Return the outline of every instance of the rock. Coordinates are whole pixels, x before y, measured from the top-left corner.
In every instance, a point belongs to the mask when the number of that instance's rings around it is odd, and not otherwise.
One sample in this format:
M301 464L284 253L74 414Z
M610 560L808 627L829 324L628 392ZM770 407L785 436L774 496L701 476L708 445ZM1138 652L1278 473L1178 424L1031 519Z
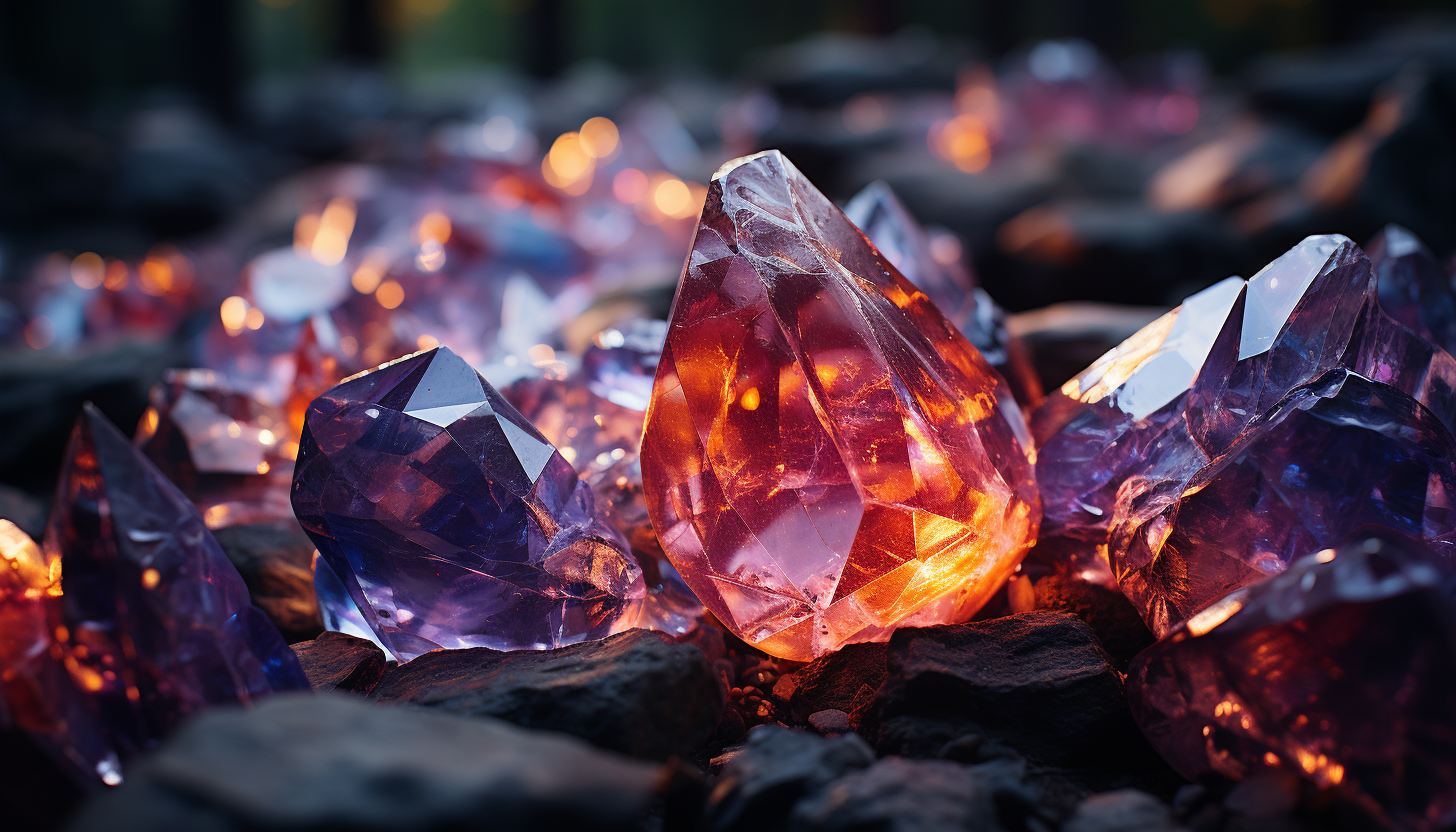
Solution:
M1135 608L1118 591L1060 574L1052 574L1038 580L1034 586L1035 609L1071 613L1086 622L1120 671L1125 671L1128 662L1139 652L1152 644L1155 639Z
M861 738L852 734L830 738L773 725L765 725L750 731L744 744L728 759L710 796L707 827L714 832L770 832L777 829L786 829L789 812L797 801L850 773L870 766L874 761L874 753Z
M243 578L255 605L264 611L290 643L312 639L322 631L322 621L315 591L312 564L314 546L297 522L291 519L229 527L216 530L213 534Z
M794 807L792 818L794 828L806 832L848 832L852 830L885 830L889 832L930 832L934 830L960 830L964 832L988 832L1055 827L1055 818L1043 817L1035 794L1021 781L1018 765L999 763L970 767L944 761L926 761L888 758L860 771L849 773ZM1039 826L1028 822L1034 819L1043 821Z
M842 734L850 732L852 729L849 715L840 710L831 709L816 712L808 717L809 724L822 734Z
M1062 832L1177 832L1184 828L1175 822L1170 807L1151 795L1134 789L1125 789L1091 796L1082 802L1062 827Z
M987 621L898 631L891 639L886 653L887 679L862 717L860 732L874 740L878 753L920 757L955 756L967 760L964 738L974 735L987 741L975 749L979 759L1002 755L1006 747L1027 758L1035 770L1066 776L1085 788L1104 789L1127 785L1152 768L1160 775L1164 770L1131 720L1119 673L1085 621L1066 613L1030 612Z
M84 800L86 792L69 771L56 764L56 759L23 729L6 724L6 715L0 712L0 806L4 807L6 832L49 832L60 827Z
M636 830L658 802L671 796L662 794L663 768L596 750L574 739L528 732L494 720L466 719L446 714L375 706L351 696L321 695L278 695L249 710L222 708L200 715L128 775L128 783L87 806L70 828L75 832L215 832L269 829L382 831L451 830L488 827L494 830L565 828L580 830Z
M325 631L316 639L291 645L311 686L318 692L337 690L367 695L375 687L385 670L386 658L382 650L371 641L337 632Z
M787 693L791 719L802 725L815 712L834 709L853 715L857 709L869 701L885 679L885 643L859 643L848 645L805 666L784 678L792 681L781 683Z
M650 759L690 755L709 738L723 710L724 692L699 648L675 643L655 631L633 630L602 640L542 651L499 652L484 648L431 652L387 672L371 695L378 701L426 706L460 714L496 717L525 727L569 733L607 749Z
M42 501L19 489L0 483L0 519L9 520L33 539L39 541L44 533L47 516L47 507Z

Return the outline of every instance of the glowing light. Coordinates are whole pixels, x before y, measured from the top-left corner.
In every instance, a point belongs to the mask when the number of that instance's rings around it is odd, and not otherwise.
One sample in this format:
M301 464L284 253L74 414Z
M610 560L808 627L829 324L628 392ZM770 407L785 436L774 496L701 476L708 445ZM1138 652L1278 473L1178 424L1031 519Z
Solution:
M112 291L119 291L127 286L129 279L129 273L126 264L118 260L114 260L107 264L103 284L106 289Z
M55 338L54 327L48 318L42 316L34 319L27 324L24 331L24 337L27 345L36 350L43 349L51 344Z
M299 216L295 223L294 234L294 249L302 256L311 256L311 250L314 238L320 226L321 218L319 214L310 213Z
M443 245L450 240L453 230L451 220L444 214L437 211L432 211L423 216L416 227L414 236L416 241L422 245L432 241Z
M244 324L247 329L256 331L261 328L265 321L265 316L262 310L256 307L250 307L245 314L244 319Z
M256 470L259 475L267 474L271 469L270 464L265 460L258 463Z
M693 214L692 194L685 182L673 176L660 180L653 189L652 197L654 205L664 215L675 218L685 218Z
M355 223L357 213L355 204L349 199L342 197L336 197L328 203L321 216L310 246L310 252L314 259L325 265L336 265L343 261Z
M276 440L276 435L270 430L265 429L259 431L258 438L262 444L269 445L273 444Z
M492 117L485 122L482 129L482 135L484 143L488 149L498 153L504 153L512 149L516 145L518 132L516 125L508 116L498 115Z
M936 154L964 172L973 173L983 170L990 162L990 141L985 123L980 117L969 114L962 114L948 120L936 123L932 128L928 137L930 149Z
M42 549L23 531L8 520L0 519L0 568L8 568L23 586L25 598L36 599L46 595L61 596L61 563L59 557L47 558Z
M1322 563L1328 563L1334 560L1336 556L1336 551L1333 549L1325 549L1318 552L1314 556L1317 562Z
M426 350L438 347L440 343L437 339L430 335L426 334L420 336L417 340L417 348L420 350Z
M751 387L740 396L740 405L744 410L753 411L759 407L761 400L761 396L757 387Z
M383 308L392 310L400 306L404 300L404 289L397 281L390 279L381 283L375 293L375 298Z
M647 197L650 184L646 174L635 168L625 168L617 173L613 178L612 187L614 197L624 204L632 205L640 202Z
M160 582L160 574L158 570L150 568L143 571L141 578L141 583L144 589L154 589Z
M568 131L557 138L543 160L542 167L543 176L549 184L574 195L584 194L590 186L595 164L594 157L584 148L579 133Z
M434 272L443 267L446 261L446 252L443 245L439 242L434 240L427 240L421 245L421 250L415 261L418 268L428 272Z
M1272 752L1267 752L1264 756L1264 761L1267 765L1274 766L1279 766L1280 761L1277 755Z
M610 119L603 117L594 117L587 120L582 126L579 133L581 146L588 154L597 159L605 159L611 156L617 151L619 144L619 132L617 127Z
M176 287L175 274L172 263L165 257L151 253L138 267L139 283L141 288L145 293L156 296L165 295Z
M235 421L230 421L226 428L228 436L235 439L241 437L241 427L239 423Z
M143 438L148 438L154 435L159 425L159 414L155 408L149 407L144 413L143 417L140 424L140 431Z
M73 282L82 289L94 289L102 285L105 277L105 264L100 256L91 252L85 252L75 257L72 262L70 272Z
M543 364L549 363L555 360L555 352L553 348L546 344L536 344L528 349L527 354L533 364L539 366Z
M234 334L244 328L249 306L246 300L238 296L231 296L223 301L220 308L220 318L225 329Z
M371 294L376 290L382 281L390 263L391 257L388 249L376 248L368 251L360 264L351 277L351 284L355 290L362 294Z

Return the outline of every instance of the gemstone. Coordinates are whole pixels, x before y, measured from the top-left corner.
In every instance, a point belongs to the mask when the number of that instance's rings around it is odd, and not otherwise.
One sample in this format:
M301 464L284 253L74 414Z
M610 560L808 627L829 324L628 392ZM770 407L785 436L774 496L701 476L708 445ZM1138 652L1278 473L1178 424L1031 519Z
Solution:
M1456 347L1456 291L1433 255L1414 234L1400 226L1392 224L1385 227L1365 247L1376 277L1380 305L1392 318L1449 352Z
M437 648L543 649L607 635L634 625L645 594L642 572L623 542L596 511L592 491L560 453L463 359L444 347L414 354L345 381L316 400L308 411L295 474L292 500L297 517L379 641L402 662Z
M1345 546L1314 552L1292 563L1283 574L1232 594L1192 618L1140 655L1129 669L1127 688L1133 715L1154 747L1183 775L1195 781L1212 774L1239 780L1272 768L1293 772L1321 787L1339 790L1389 827L1432 831L1456 824L1456 740L1448 727L1456 705L1456 628L1456 583L1447 560L1418 542L1386 535L1357 538Z
M1216 457L1206 458L1196 444L1175 438L1163 459L1158 448L1149 454L1149 468L1197 471L1190 477L1171 476L1135 495L1121 494L1110 534L1111 564L1122 590L1159 637L1234 591L1283 571L1296 557L1344 542L1364 527L1379 527L1426 540L1442 555L1456 555L1456 441L1433 414L1400 390L1340 368L1296 389L1248 426L1233 445Z
M249 701L273 691L309 688L293 653L268 618L252 605L242 579L211 535L196 508L97 410L87 404L71 437L53 510L40 554L12 540L0 544L7 548L8 575L0 613L7 620L6 635L17 632L33 647L18 655L4 648L5 709L84 779L114 785L122 779L119 767L166 736L183 718L209 705ZM12 631L13 615L29 623ZM17 593L17 580L28 588Z
M667 322L647 319L630 319L599 332L582 356L582 369L591 392L615 405L644 413L650 402L652 387L667 332Z
M1018 403L1027 408L1034 407L1043 395L1042 387L1023 343L1008 331L1004 313L979 286L953 238L951 246L936 247L931 238L885 182L876 181L865 187L846 205L845 214L898 271L925 294L958 329L975 345L987 362L1005 377Z
M1120 485L1144 460L1150 446L1169 430L1180 431L1188 392L1245 283L1234 276L1186 299L1180 306L1150 324L1049 395L1030 415L1030 426L1037 445L1036 473L1044 513L1037 546L1031 555L1099 584L1115 584L1107 562L1107 533Z
M290 431L285 412L225 386L211 370L166 370L162 380L150 391L150 405L139 424L135 441L142 452L175 485L193 501L210 529L293 517L289 496L293 465L288 439Z
M965 338L779 152L771 151L729 162L714 176L677 295L645 425L641 461L649 514L666 554L706 607L736 634L772 655L804 661L850 642L885 638L894 627L964 620L983 604L1013 570L1034 539L1040 514L1025 424L1006 384Z

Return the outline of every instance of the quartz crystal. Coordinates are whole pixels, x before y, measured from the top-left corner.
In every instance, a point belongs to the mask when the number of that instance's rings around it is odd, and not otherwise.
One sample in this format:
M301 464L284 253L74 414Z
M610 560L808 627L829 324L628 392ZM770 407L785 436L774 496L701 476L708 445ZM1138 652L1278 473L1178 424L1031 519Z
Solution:
M977 284L957 245L950 251L937 250L926 233L885 182L874 182L867 186L849 202L845 209L846 216L862 230L869 240L899 272L924 293L941 311L978 349L986 360L1007 380L1018 403L1025 407L1034 407L1044 394L1024 344L1008 331L1004 313Z
M1387 226L1365 246L1376 276L1380 305L1392 318L1448 351L1456 349L1456 292L1451 281L1442 271L1433 254L1410 231L1393 224Z
M958 331L780 153L771 151L729 162L714 176L675 302L644 431L642 467L649 512L664 550L707 608L743 639L774 655L804 661L850 642L883 638L898 625L952 622L968 618L1002 584L1034 540L1040 513L1025 424L1005 382Z
M290 432L285 412L223 385L213 372L205 370L168 370L150 393L150 405L138 426L136 442L144 454L196 504L209 528L213 528L293 517L289 496L293 465L289 445Z
M1148 490L1118 514L1112 529L1113 566L1122 589L1159 636L1235 589L1278 573L1303 554L1340 543L1365 526L1385 528L1428 540L1435 551L1456 554L1456 442L1431 412L1397 389L1339 368L1296 390L1248 427L1233 446L1201 467L1175 491Z
M1194 780L1213 774L1238 779L1272 768L1292 771L1322 787L1340 790L1393 829L1444 830L1456 823L1456 737L1451 730L1451 714L1456 713L1456 587L1449 561L1415 541L1388 536L1361 537L1344 546L1315 552L1292 563L1283 574L1234 593L1195 616L1138 657L1128 671L1128 697L1134 716L1151 743L1183 775Z
M308 411L293 485L295 514L318 547L322 564L326 562L379 640L402 661L433 649L484 646L498 649L547 648L606 635L634 625L646 594L641 571L621 539L597 513L590 487L552 445L463 359L444 347L412 355L346 381L317 399Z
M0 617L5 621L5 643L0 645L5 711L86 782L120 783L122 764L154 745L188 715L213 704L249 701L273 691L309 688L294 655L267 617L251 604L244 583L206 527L195 507L98 411L87 404L71 438L42 551L13 537L0 543L9 571L0 570Z

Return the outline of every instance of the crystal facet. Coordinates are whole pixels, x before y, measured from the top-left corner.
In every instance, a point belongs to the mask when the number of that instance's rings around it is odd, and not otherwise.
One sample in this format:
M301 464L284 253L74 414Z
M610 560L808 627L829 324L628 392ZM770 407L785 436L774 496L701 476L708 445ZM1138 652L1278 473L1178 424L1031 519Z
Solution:
M1388 225L1365 246L1376 276L1380 305L1391 317L1449 352L1456 348L1456 292L1451 281L1442 271L1433 254L1409 231L1397 225Z
M466 362L444 347L407 357L346 381L317 399L309 409L295 473L293 503L297 516L368 625L390 652L406 661L432 649L485 646L497 649L545 648L607 635L635 624L645 593L641 570L620 538L597 514L590 488L547 440Z
M1135 718L1152 744L1184 776L1196 780L1212 773L1238 780L1271 767L1292 771L1322 787L1339 790L1393 828L1443 830L1456 823L1456 739L1450 728L1456 700L1456 583L1448 561L1414 541L1387 537L1367 537L1301 558L1277 577L1234 593L1195 616L1138 657L1128 671L1128 698Z
M977 348L988 363L1006 378L1018 403L1025 407L1035 406L1044 393L1024 345L1008 331L1004 313L977 284L958 247L948 251L938 251L925 231L884 182L873 182L848 202L845 215L862 230L869 240L899 272L924 293L941 311Z
M14 642L0 647L6 710L84 779L113 785L120 782L120 765L155 744L188 715L212 704L249 701L273 691L309 688L296 658L267 617L251 604L242 580L206 527L195 507L98 411L87 405L73 433L41 555L10 539L5 559L11 571L0 575L0 615L6 619L6 640L18 633L32 648L13 652ZM28 624L12 628L17 616Z
M143 453L196 504L208 526L214 529L293 516L288 494L294 461L286 454L290 430L284 412L224 386L210 370L169 370L150 393L150 406L138 426L136 441Z
M779 153L772 151L730 162L714 177L677 295L644 432L642 466L649 511L665 552L707 607L736 633L765 651L787 658L808 659L850 642L885 637L897 625L951 622L969 617L998 588L1033 541L1040 514L1025 424L1006 384L962 335Z

